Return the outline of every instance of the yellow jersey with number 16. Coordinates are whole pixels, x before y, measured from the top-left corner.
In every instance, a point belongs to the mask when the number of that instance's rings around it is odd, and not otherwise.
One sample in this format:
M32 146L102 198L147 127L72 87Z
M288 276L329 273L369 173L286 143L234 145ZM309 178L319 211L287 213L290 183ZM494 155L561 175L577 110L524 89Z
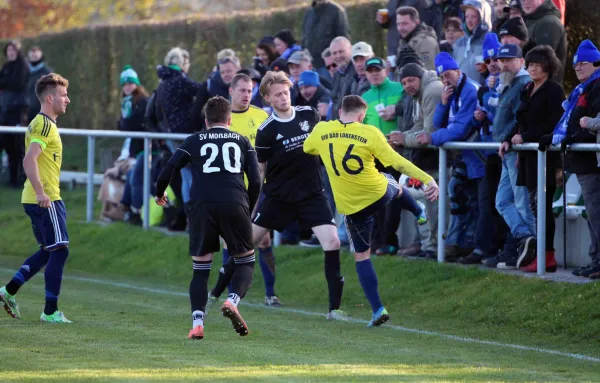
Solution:
M356 213L374 203L383 197L388 185L388 179L375 168L375 157L385 166L391 166L408 176L428 184L433 178L427 174L393 150L380 130L373 126L363 124L356 122L346 124L336 120L317 124L304 143L304 151L309 154L319 155L326 168L338 211L342 214L348 215Z
M28 151L31 144L36 143L42 148L42 152L37 160L39 177L45 193L53 201L61 200L60 193L60 172L62 161L62 144L56 123L50 118L40 112L30 123L25 136L25 150ZM28 178L24 185L24 189L22 195L22 203L38 204L35 191Z

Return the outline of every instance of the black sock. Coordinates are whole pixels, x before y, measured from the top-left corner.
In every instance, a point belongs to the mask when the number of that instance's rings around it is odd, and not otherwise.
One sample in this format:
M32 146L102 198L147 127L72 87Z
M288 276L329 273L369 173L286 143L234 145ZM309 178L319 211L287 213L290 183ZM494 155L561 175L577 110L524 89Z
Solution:
M208 297L208 281L212 264L212 261L193 261L193 277L191 281L189 291L191 307L192 312L197 311L205 312L205 309Z
M57 303L57 299L46 298L44 312L44 314L49 315L51 315L58 311Z
M343 290L344 279L341 275L340 258L340 250L331 250L329 251L325 251L325 274L328 286L329 298L329 311L339 309L341 302Z
M13 279L6 284L6 289L7 293L11 295L15 295L17 293L21 286L16 282Z
M232 279L232 289L231 293L237 294L241 299L245 296L248 290L252 283L254 264L255 266L255 256L254 252L251 254L246 256L238 257L234 257L235 265L235 270Z
M219 272L218 279L214 287L211 292L212 295L218 298L223 293L230 283L235 270L235 263L233 257L229 257L229 258L226 262L221 268Z

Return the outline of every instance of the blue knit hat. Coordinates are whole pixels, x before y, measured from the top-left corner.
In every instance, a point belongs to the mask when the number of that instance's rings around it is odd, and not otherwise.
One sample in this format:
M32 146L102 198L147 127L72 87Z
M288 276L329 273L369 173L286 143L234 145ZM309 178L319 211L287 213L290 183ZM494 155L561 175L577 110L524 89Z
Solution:
M304 71L300 76L298 83L298 86L312 86L319 87L320 83L319 77L318 73L317 73L313 71Z
M594 63L600 60L600 52L598 49L590 40L586 39L580 44L576 53L573 59L573 65L582 62L587 62Z
M493 33L487 33L483 45L483 57L485 61L496 56L501 45L498 39L497 34Z
M438 75L440 75L444 72L450 70L458 70L459 67L456 61L452 57L449 53L445 52L440 52L435 58L435 65Z

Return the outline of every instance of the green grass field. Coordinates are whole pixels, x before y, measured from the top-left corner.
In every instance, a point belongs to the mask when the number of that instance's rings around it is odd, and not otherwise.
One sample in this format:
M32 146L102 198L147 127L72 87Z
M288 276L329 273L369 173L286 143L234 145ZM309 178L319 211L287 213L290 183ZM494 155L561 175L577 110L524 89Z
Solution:
M375 259L382 298L392 317L389 326L367 330L364 320L370 317L368 305L360 289L350 254L344 254L342 267L346 280L343 305L354 321L330 323L324 320L327 296L323 273L322 252L288 247L277 249L277 291L286 307L277 310L262 307L263 285L259 269L255 275L255 282L241 310L250 327L250 336L240 338L216 309L207 315L205 340L193 342L185 340L191 324L187 294L191 264L186 254L187 238L115 224L106 227L83 223L85 195L78 191L64 195L69 215L71 250L59 306L75 324L66 326L42 325L38 319L43 306L43 275L39 275L20 291L18 296L23 319L19 321L0 314L0 381L106 382L121 381L227 381L234 382L379 381L448 382L465 381L520 382L524 381L581 382L600 381L600 289L597 284L573 285L520 278L483 270L393 258ZM25 257L36 249L27 220L19 203L19 191L0 190L0 285L6 282Z

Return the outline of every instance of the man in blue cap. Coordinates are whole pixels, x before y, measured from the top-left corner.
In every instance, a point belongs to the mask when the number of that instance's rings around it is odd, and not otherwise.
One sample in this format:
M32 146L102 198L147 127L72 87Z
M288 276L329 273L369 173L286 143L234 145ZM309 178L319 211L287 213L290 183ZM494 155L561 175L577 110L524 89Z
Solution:
M434 116L434 125L437 130L431 134L422 133L417 136L417 141L421 144L432 144L436 146L440 146L449 141L480 141L478 129L474 128L472 116L477 106L477 94L479 85L460 70L457 62L446 51L436 55L435 64L437 73L441 78L444 85L441 102L437 106ZM485 174L485 157L482 152L470 150L461 151L462 158L455 163L453 174L448 186L451 203L451 217L448 232L446 252L446 260L450 262L456 261L462 256L468 256L475 247L475 235L478 213L478 205L477 190L478 184ZM479 261L484 257L481 253Z
M318 73L310 70L308 70L301 73L297 83L299 91L294 105L301 106L310 106L319 112L320 116L324 119L326 116L328 108L331 102L331 97L330 93L320 82L320 78Z
M499 155L502 159L502 173L496 197L496 208L504 219L517 243L517 252L507 251L502 255L502 259L498 259L497 268L512 269L527 265L535 259L537 246L535 220L529 202L529 196L526 187L516 185L518 160L517 152L509 151L509 146L503 143L499 151ZM520 106L520 94L524 85L532 80L524 67L524 60L521 48L513 44L505 44L500 47L498 57L501 69L499 93L501 94L493 123L494 129L492 134L495 142L504 142L506 136L515 129L517 123L516 114Z
M554 131L552 142L555 146L561 144L565 149L567 145L575 143L596 143L596 135L581 126L581 118L586 117L596 117L600 112L600 52L590 40L584 40L580 45L573 59L573 65L580 84L572 91L569 97L563 104L565 111L563 116ZM600 239L600 194L597 189L600 184L600 169L597 165L596 152L578 152L568 151L567 170L576 174L581 187L589 225L591 239ZM590 254L592 261L588 266L572 271L576 275L587 277L600 272L600 255L597 248L594 254ZM550 137L543 137L540 143L540 147L549 145Z

